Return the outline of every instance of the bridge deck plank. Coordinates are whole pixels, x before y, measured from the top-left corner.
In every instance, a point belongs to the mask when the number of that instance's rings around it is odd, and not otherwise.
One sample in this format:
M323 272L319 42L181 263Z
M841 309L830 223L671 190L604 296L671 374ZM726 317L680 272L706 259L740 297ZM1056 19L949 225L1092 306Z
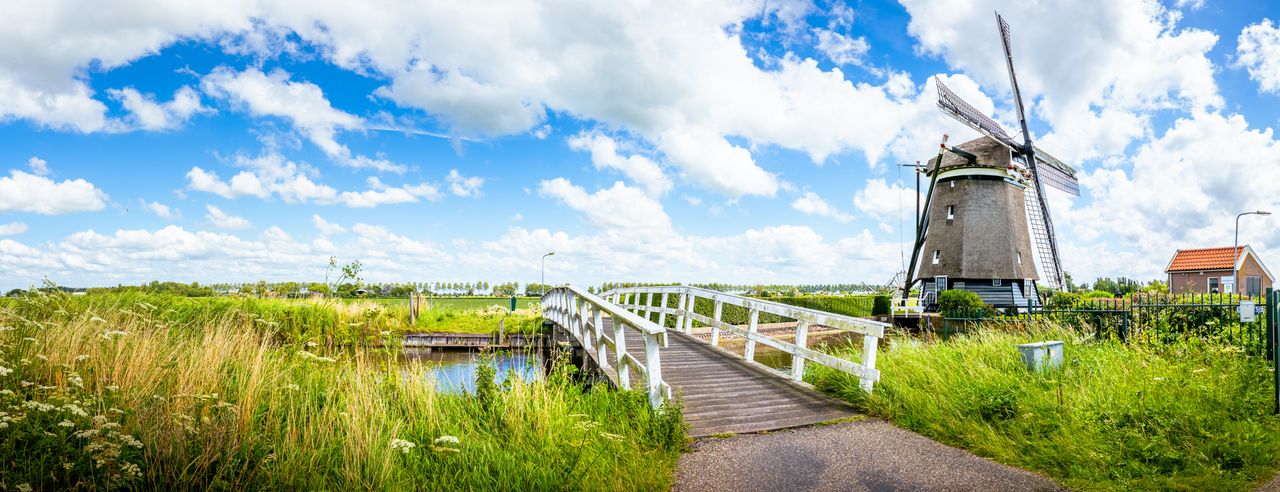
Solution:
M855 416L856 412L847 404L791 382L731 356L687 335L668 331L668 346L660 351L663 377L683 404L683 412L690 427L690 434L696 438L721 433L748 433L808 425ZM642 336L632 330L626 330L628 352L645 361ZM640 375L633 373L632 381L643 385ZM605 318L605 324L611 328L611 320Z

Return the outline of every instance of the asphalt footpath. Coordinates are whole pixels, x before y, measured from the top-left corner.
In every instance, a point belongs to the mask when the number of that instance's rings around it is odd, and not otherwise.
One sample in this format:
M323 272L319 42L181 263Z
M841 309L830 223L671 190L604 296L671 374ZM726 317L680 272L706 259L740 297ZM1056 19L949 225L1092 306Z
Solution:
M705 438L694 443L677 465L675 491L904 491L935 490L958 491L1056 491L1064 489L1046 477L1024 470L1000 464L899 428L879 419L868 419L759 434L745 434L721 438Z

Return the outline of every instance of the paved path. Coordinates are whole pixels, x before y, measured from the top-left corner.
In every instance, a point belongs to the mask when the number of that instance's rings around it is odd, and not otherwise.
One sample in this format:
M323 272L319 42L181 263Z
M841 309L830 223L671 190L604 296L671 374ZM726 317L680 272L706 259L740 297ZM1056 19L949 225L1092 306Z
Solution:
M674 489L678 491L883 491L928 490L966 491L1055 491L1063 489L1047 478L1030 472L996 463L957 448L949 447L875 418L861 421L795 429L765 434L749 434L720 439L701 439L680 460Z
M853 408L843 402L794 383L766 369L755 366L697 339L675 331L668 331L669 343L660 352L663 377L684 404L682 413L693 437L701 437L724 433L746 433L808 425L855 416ZM626 343L629 351L644 361L643 342L639 334L633 330L626 330ZM611 332L611 319L605 318L605 322Z

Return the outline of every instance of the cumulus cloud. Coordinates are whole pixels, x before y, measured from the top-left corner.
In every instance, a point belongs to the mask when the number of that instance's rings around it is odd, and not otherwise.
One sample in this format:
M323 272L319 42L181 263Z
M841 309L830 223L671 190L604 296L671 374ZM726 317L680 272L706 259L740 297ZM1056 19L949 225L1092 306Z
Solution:
M312 222L322 235L331 235L344 233L348 230L340 225L329 222L317 214L312 214Z
M1245 27L1241 32L1237 40L1236 61L1236 66L1246 68L1251 79L1258 83L1260 91L1280 94L1280 24L1273 24L1272 19L1264 19L1259 22Z
M120 89L108 89L108 94L113 98L120 101L123 106L130 114L128 122L134 127L150 131L170 130L179 127L196 114L212 111L203 105L197 92L189 86L183 86L175 92L171 101L163 103L156 102L153 95L141 93L132 87Z
M831 30L818 28L813 30L817 40L817 49L835 64L840 65L862 65L870 47L865 38L861 37L854 38Z
M0 236L7 235L15 235L22 234L28 231L28 226L22 222L9 222L11 223L0 224Z
M255 116L276 117L289 121L294 128L329 156L341 164L357 168L369 168L381 171L404 173L405 166L381 159L353 155L349 148L335 140L339 131L361 129L364 123L362 119L333 107L321 88L313 83L292 81L289 73L279 69L267 74L253 67L237 72L224 66L217 68L201 80L201 88L212 96L228 100Z
M186 174L189 189L216 194L225 198L235 198L249 196L265 199L274 196L287 203L339 204L355 208L363 208L402 203L414 203L424 199L430 201L439 200L443 195L436 186L428 183L408 184L397 186L388 185L375 176L366 179L367 189L360 191L341 191L315 180L318 174L314 169L288 160L278 153L269 152L256 157L240 155L235 158L235 165L244 169L227 180L222 179L216 172L194 167Z
M9 176L0 178L0 212L17 211L51 215L100 210L106 206L107 195L91 183L83 179L70 179L57 182L47 177L14 169L10 171ZM31 162L39 161L42 168L44 162L34 158Z
M49 168L46 161L37 157L31 157L28 161L28 166L31 170L31 172L38 176L48 176L52 174L52 172Z
M830 218L842 223L847 223L853 220L853 216L838 209L827 202L817 194L811 191L806 191L798 198L791 203L791 208L805 214L826 217Z
M582 214L589 224L603 229L656 231L670 230L671 223L661 204L638 188L630 187L619 181L611 187L589 193L583 188L573 184L564 177L540 182L539 193L544 196L553 198Z
M205 216L205 220L215 227L226 229L243 229L248 227L252 224L246 219L239 216L229 215L217 207L210 205L205 205L208 212Z
M168 219L174 219L180 217L181 215L177 210L173 209L167 205L157 202L149 202L144 200L142 203L143 208L161 218Z
M463 176L455 169L451 169L449 173L446 177L446 181L449 185L450 192L457 196L464 197L480 197L482 193L481 188L485 182L484 178L474 176L470 177Z
M595 131L578 133L567 141L571 149L590 152L592 163L596 169L607 169L619 172L654 196L664 196L672 187L672 182L657 163L645 156L639 154L621 155L618 142L608 135Z

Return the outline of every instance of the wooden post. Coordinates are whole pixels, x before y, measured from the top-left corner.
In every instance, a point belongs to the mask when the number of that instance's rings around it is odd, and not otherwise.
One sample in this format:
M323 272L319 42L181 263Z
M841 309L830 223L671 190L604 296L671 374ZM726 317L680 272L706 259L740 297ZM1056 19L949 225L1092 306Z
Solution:
M878 337L867 335L863 335L863 351L862 366L867 369L875 369L876 358L878 347ZM872 391L874 382L867 379L861 379L860 384L861 388L868 393Z
M796 381L803 381L805 359L800 354L792 354L791 378ZM796 332L795 345L801 348L807 348L808 322L800 319L796 327Z
M759 312L756 308L751 308L749 318L748 333L752 335L756 334L758 330L758 324ZM754 361L755 345L756 343L749 335L744 350L744 358L749 361Z
M615 347L615 358L619 381L619 383L624 390L631 390L631 385L629 379L630 366L628 361L625 356L627 352L625 336L625 324L620 320L616 318L612 318L612 324Z
M716 324L712 324L711 335L711 346L718 346L720 330ZM713 319L718 322L721 320L722 314L723 302L719 300L716 300L714 306L714 314Z
M679 331L683 331L687 310L687 306L689 294L685 292L680 294L678 302L676 322L675 330Z
M665 311L668 297L668 293L663 292L660 298L660 305L663 310L659 310L659 316L657 324L661 326L665 327L665 323L666 313Z
M605 337L603 323L603 317L599 306L592 306L592 322L596 345L597 355L597 359L602 368L607 368L612 365L608 359L607 354L607 345L604 339Z
M652 407L656 409L662 405L664 397L661 391L662 375L659 351L661 341L658 334L644 333L645 353L645 361L647 377L646 383L650 401Z
M685 325L683 328L683 332L687 334L692 333L693 323L693 319L692 314L696 314L696 303L697 295L690 291L687 298L687 306L686 311L689 315L685 316Z

